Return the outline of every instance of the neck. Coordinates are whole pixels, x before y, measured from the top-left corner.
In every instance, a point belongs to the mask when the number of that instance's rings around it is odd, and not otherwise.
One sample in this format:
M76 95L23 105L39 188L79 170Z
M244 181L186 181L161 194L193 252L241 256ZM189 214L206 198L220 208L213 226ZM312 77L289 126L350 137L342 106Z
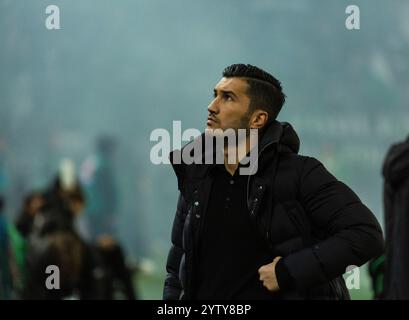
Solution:
M245 139L238 139L236 146L230 146L227 144L224 148L224 164L227 171L233 176L238 167L241 160L249 153L251 149L254 145L253 139L258 138L248 134Z

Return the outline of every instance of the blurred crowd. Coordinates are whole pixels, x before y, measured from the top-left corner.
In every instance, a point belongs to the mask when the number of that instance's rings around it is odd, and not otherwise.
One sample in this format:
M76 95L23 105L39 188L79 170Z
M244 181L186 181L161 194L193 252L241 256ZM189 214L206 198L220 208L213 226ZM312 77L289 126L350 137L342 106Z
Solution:
M14 221L10 221L4 213L5 197L0 193L0 299L127 299L132 300L137 298L133 280L137 269L126 261L124 251L115 234L113 218L115 195L111 180L109 166L103 164L111 152L112 144L109 140L101 140L99 147L99 162L87 162L80 179L74 169L73 163L67 160L63 161L57 174L45 189L33 191L26 195L21 204L21 208ZM78 218L87 206L87 225L86 237L78 229ZM58 267L58 272L53 274L46 272L49 266ZM47 285L47 279L52 281L52 286Z

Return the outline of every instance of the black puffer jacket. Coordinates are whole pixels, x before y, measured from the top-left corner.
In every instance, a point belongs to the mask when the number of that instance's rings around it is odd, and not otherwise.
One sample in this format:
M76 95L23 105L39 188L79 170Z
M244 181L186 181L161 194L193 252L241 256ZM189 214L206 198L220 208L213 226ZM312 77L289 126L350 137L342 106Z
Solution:
M248 179L247 201L249 213L258 230L268 243L272 251L272 256L281 256L296 286L296 291L283 295L283 299L314 299L349 298L341 276L349 265L359 266L381 253L384 245L381 228L375 217L351 189L331 175L320 162L313 158L297 155L299 148L298 136L289 124L275 121L268 127L259 144L258 171ZM167 271L163 295L163 299L191 299L196 285L195 275L197 259L196 254L202 222L205 217L212 181L207 172L212 165L188 164L172 164L177 175L180 194L172 231L172 245L169 253L166 267ZM175 151L171 155L171 162L175 157ZM333 281L337 277L342 281Z

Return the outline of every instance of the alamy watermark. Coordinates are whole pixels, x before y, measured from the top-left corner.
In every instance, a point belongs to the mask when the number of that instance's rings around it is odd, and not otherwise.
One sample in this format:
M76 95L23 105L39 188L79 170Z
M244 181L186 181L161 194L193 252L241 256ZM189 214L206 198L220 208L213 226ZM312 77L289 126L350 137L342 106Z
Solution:
M258 169L258 129L206 129L203 136L199 130L192 128L186 130L182 132L181 121L173 121L173 130L172 134L166 129L160 128L153 130L150 135L150 142L158 142L151 148L150 155L150 159L153 164L179 164L183 163L188 164L224 164L226 159L228 164L234 164L238 162L243 165L239 169L239 175L247 175L256 173ZM172 159L168 159L172 148L175 150L172 154ZM191 142L182 148L183 142Z
M356 290L360 289L360 270L358 266L354 265L351 265L346 268L346 271L344 279L348 290Z
M58 266L54 265L48 265L45 271L46 274L51 274L46 278L45 285L48 290L59 290L60 288L60 270Z
M345 13L349 15L348 16L345 21L345 25L348 30L359 30L360 28L360 8L356 5L348 5L345 10Z
M58 6L56 5L48 5L45 10L45 12L47 16L45 20L45 25L48 30L59 30L61 29L60 22L60 10Z

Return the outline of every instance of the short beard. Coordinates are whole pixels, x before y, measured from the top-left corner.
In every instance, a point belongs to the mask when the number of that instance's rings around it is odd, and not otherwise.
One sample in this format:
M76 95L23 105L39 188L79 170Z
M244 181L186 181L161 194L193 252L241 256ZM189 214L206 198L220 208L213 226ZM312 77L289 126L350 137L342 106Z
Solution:
M250 134L250 129L249 122L253 111L249 110L239 119L237 127L233 129L235 134L236 141L236 145L240 142L238 138L243 137L239 134L239 130L246 130L246 134L245 137L246 139L249 138ZM227 145L227 137L225 140L225 148Z
M249 110L243 116L240 120L240 124L239 128L246 129L246 137L249 137L250 133L250 128L249 124L251 116L253 112L253 109L252 111L250 107ZM238 132L236 129L236 134L238 134Z

